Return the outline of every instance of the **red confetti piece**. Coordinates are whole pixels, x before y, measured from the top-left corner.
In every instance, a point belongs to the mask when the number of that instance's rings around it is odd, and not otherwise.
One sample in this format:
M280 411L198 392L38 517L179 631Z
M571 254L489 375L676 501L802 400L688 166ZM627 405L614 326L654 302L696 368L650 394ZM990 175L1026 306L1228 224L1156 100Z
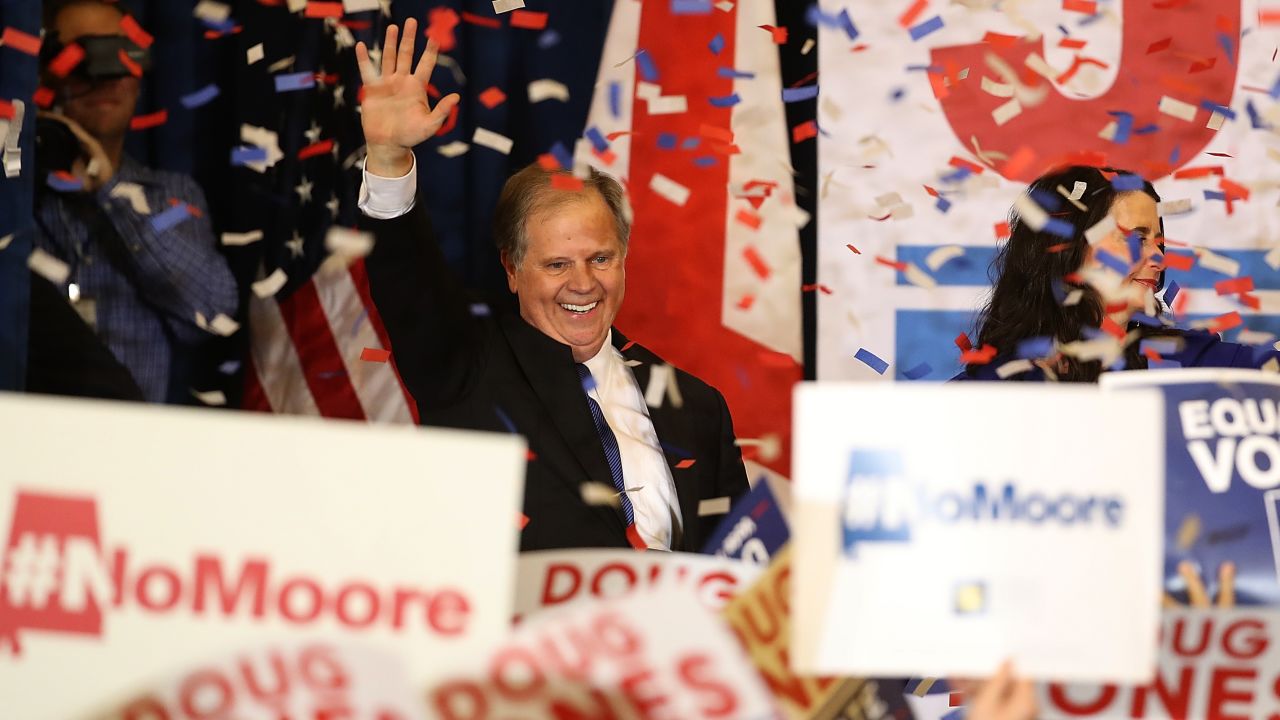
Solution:
M507 97L502 90L495 86L487 89L478 95L478 99L487 109L492 109L503 103Z
M58 77L64 77L72 71L83 59L85 54L83 48L76 43L72 43L64 48L50 63L48 67L50 72Z
M1213 332L1220 333L1240 326L1244 323L1238 311L1233 311L1219 316L1213 319L1208 328Z
M537 161L540 168L548 172L552 172L561 169L561 165L554 155L550 153L544 153L538 156Z
M1187 271L1191 269L1195 261L1195 256L1189 255L1184 255L1170 252L1164 255L1164 264L1166 268L1182 271Z
M13 27L6 27L0 38L0 43L17 51L32 56L39 56L41 44L41 38Z
M118 50L118 58L123 65L133 77L138 78L142 77L143 71L140 65L129 57L126 51L123 48Z
M830 295L834 293L828 286L818 283L814 283L812 284L808 284L802 285L802 292L810 292L817 290L825 294Z
M1219 188L1224 191L1228 198L1247 201L1250 197L1250 193L1249 189L1224 177L1219 180Z
M1058 46L1062 48L1079 50L1084 48L1087 44L1087 40L1065 37L1059 40Z
M542 30L546 28L549 15L545 12L540 12L525 10L514 10L510 16L510 26L514 28L537 30Z
M0 119L10 120L16 115L16 109L12 102L0 98Z
M454 28L459 24L460 20L458 13L450 8L433 8L428 14L428 24L423 33L426 37L435 41L442 52L450 52L456 45L456 40L454 32Z
M1045 249L1047 253L1058 253L1067 250L1071 247L1071 243L1067 242L1064 242L1049 246Z
M675 469L686 469L691 467L695 464L696 460L694 459L685 459L680 461L675 465Z
M954 339L954 343L962 352L966 352L972 349L972 344L967 334L961 333Z
M1111 335L1117 339L1124 339L1126 330L1109 317L1104 317L1100 326L1101 330Z
M607 149L603 151L598 150L593 147L592 150L593 155L598 158L607 165L612 165L616 159L616 153L611 149Z
M33 96L33 100L39 108L46 109L50 107L56 98L54 90L42 86L37 88Z
M1280 9L1273 10L1262 10L1259 14L1259 21L1260 25L1267 25L1280 24Z
M965 169L976 175L984 173L985 167L981 165L957 156L952 156L949 162L949 166Z
M326 154L332 151L334 144L334 139L327 139L309 145L301 149L298 153L298 159L303 160L313 157Z
M768 279L771 273L770 268L764 259L759 253L754 246L748 245L743 252L743 256L756 274L762 279Z
M636 344L636 341L630 339L620 350L621 352L625 352L631 348Z
M859 255L862 254L855 246L851 244L847 244L846 247L852 252Z
M344 13L342 2L333 2L314 0L307 3L304 13L304 16L308 18L341 18Z
M1097 3L1093 0L1063 0L1063 10L1071 12L1076 12L1088 15L1096 14L1097 10Z
M798 144L806 140L816 137L819 132L815 120L809 120L792 128L792 139L793 143Z
M584 189L584 184L582 180L570 174L558 173L553 175L552 174L551 185L553 189L565 191L580 191Z
M523 513L518 513L517 524L518 530L522 530L529 524L530 518Z
M1238 30L1226 15L1219 14L1216 18L1215 21L1216 28L1222 33L1229 35L1234 35L1238 34Z
M1254 279L1250 276L1244 276L1242 277L1226 279L1215 283L1214 288L1218 295L1225 295L1243 293L1247 293L1254 290Z
M1249 293L1241 293L1238 299L1245 306L1254 310L1260 310L1260 299L1256 296Z
M1168 37L1157 41L1149 45L1146 51L1148 55L1157 53L1168 49L1172 43L1172 37Z
M898 24L903 28L910 28L927 7L929 0L917 0L898 18Z
M1206 177L1212 175L1224 176L1224 171L1222 166L1202 166L1204 167L1184 168L1177 171L1173 174L1174 179L1192 179Z
M908 266L906 262L899 262L888 259L881 256L876 256L875 260L878 263L892 268L901 272L905 272Z
M736 221L754 230L758 230L761 224L762 220L761 216L754 212L744 208L739 210L735 217Z
M1010 227L1008 221L1004 221L994 224L994 230L997 241L1006 239L1010 237Z
M994 346L988 345L984 345L981 349L964 351L960 356L960 360L963 364L980 365L989 364L996 356L998 352Z
M440 137L446 135L455 128L458 120L459 107L456 103L451 109L448 117L445 122L437 132L435 136ZM365 88L362 85L362 90Z
M964 705L965 699L965 693L956 691L954 692L950 692L948 698L948 707L959 707Z
M750 309L753 305L755 300L755 296L751 294L744 294L735 305L740 309L745 311Z
M1142 354L1146 356L1150 361L1157 362L1163 361L1162 356L1152 347L1148 346L1142 350Z
M130 15L125 15L121 20L119 24L120 30L134 43L144 49L150 47L154 41L154 37L150 34L143 30L134 17Z
M788 31L786 27L776 27L769 25L762 25L758 28L771 32L773 42L778 45L785 45L788 39Z
M633 523L626 528L626 536L632 548L640 552L647 551L648 547L641 537L637 528Z
M163 124L167 122L168 116L167 110L162 110L148 114L135 116L131 119L130 124L131 130L138 131L152 128Z
M501 29L501 22L495 18L489 18L464 11L461 15L463 21L467 23L494 29Z
M1019 36L1002 34L988 31L983 37L982 42L1000 48L1011 48L1022 38Z
M360 359L364 361L382 363L386 363L392 354L389 350L367 347L362 349Z
M701 123L699 130L699 135L728 144L734 143L734 134L730 129L722 128L704 123ZM757 183L761 181L754 181L745 185L744 189L749 190L754 187L753 183Z

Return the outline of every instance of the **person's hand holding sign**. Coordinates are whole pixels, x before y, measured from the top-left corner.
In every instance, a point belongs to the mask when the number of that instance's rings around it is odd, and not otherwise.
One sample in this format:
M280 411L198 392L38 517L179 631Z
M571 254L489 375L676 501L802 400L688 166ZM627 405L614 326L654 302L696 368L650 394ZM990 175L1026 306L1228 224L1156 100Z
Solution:
M1178 571L1187 586L1188 606L1205 609L1213 607L1224 609L1235 607L1235 592L1234 587L1235 563L1225 562L1219 567L1219 591L1215 603L1211 603L1207 589L1195 565L1188 561L1179 562ZM1165 608L1182 606L1183 605L1166 592L1164 596L1164 604Z
M439 101L433 110L429 102L427 87L438 56L438 45L430 39L415 71L412 64L417 22L413 18L405 21L403 42L398 43L399 30L394 24L387 28L381 61L381 74L376 71L366 46L361 42L356 45L357 60L364 88L362 107L362 124L367 146L366 170L372 174L387 177L403 177L412 166L411 149L431 137L438 131L460 99L457 94L450 94Z
M1015 678L1011 663L1005 661L994 676L978 684L972 682L967 684L973 694L966 717L970 720L1034 720L1037 714L1037 704L1033 682L1028 680Z

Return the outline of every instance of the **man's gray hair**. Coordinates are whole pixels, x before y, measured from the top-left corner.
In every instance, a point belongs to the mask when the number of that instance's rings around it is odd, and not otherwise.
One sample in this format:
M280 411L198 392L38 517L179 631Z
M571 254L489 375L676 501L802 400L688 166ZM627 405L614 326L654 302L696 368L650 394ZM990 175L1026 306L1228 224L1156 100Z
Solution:
M606 173L590 168L588 176L582 179L583 189L574 191L553 187L553 176L572 177L571 171L561 169L549 171L534 163L515 173L504 185L495 209L493 231L496 244L501 256L509 259L517 268L521 265L528 247L526 228L528 219L536 212L550 211L572 202L579 202L589 197L585 193L596 191L608 207L613 219L615 231L625 258L631 231L631 211L623 188L618 181Z

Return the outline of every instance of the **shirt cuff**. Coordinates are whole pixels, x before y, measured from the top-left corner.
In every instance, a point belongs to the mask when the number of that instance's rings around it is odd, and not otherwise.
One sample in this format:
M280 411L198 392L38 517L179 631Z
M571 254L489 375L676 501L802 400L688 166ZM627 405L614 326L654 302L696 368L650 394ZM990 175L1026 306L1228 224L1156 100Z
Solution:
M387 178L373 174L364 169L358 204L359 209L367 216L376 219L392 219L407 214L415 205L417 184L416 179L416 157L411 153L411 167L405 176L397 178Z

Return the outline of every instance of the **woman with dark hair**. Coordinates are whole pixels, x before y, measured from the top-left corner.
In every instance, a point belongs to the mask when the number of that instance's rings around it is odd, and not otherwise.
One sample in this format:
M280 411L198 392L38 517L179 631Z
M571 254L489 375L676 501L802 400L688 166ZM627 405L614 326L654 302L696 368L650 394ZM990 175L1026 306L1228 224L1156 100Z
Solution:
M1108 168L1073 166L1051 172L1035 180L1010 212L1010 236L992 263L992 295L978 318L977 354L989 362L972 362L954 379L1095 382L1105 370L1146 369L1153 354L1170 367L1260 367L1280 355L1275 350L1224 342L1213 332L1172 328L1155 296L1163 287L1164 232L1157 208L1160 198L1152 185L1134 174Z

